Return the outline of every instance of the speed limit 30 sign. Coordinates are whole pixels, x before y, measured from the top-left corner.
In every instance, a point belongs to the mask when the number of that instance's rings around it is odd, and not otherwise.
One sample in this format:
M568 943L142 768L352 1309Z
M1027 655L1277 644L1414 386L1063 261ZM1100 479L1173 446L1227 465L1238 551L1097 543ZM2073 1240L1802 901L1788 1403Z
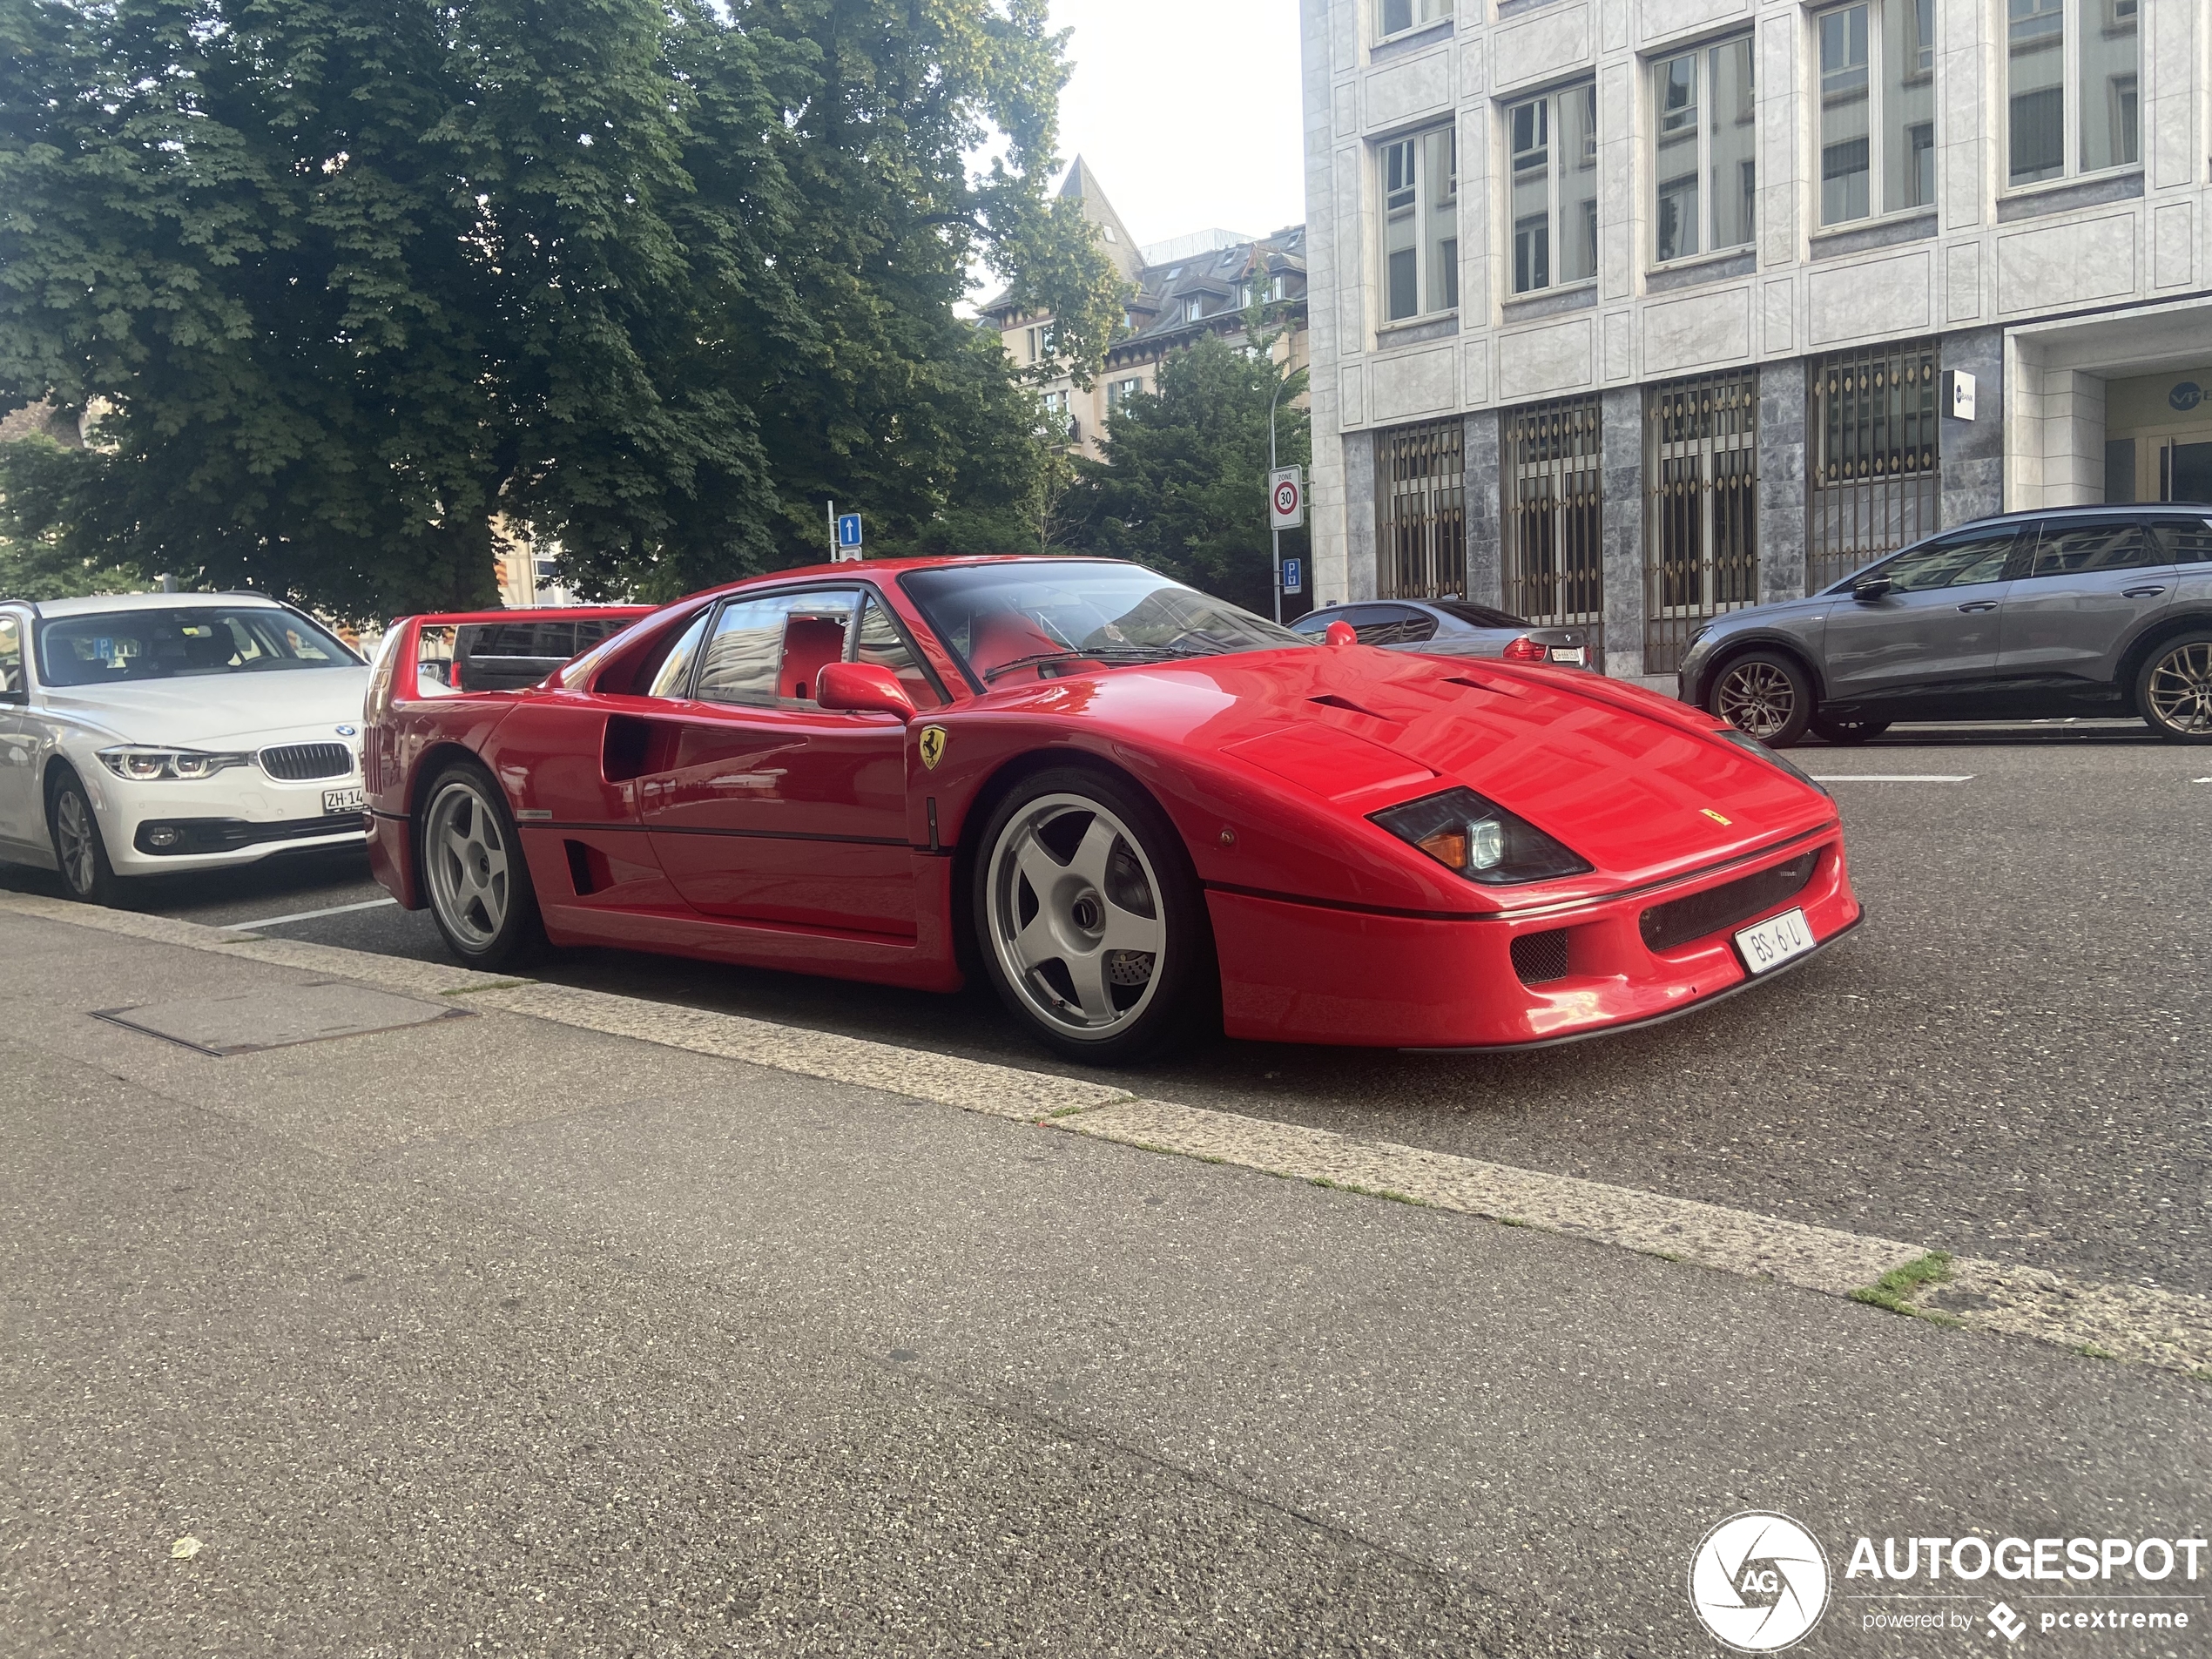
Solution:
M1275 471L1270 475L1270 508L1271 529L1278 531L1301 529L1305 521L1305 507L1302 469L1294 467Z

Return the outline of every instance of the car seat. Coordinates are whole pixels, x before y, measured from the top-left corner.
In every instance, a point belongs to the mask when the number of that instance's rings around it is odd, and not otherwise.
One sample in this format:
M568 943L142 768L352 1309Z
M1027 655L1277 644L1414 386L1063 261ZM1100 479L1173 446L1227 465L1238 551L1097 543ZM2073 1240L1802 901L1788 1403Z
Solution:
M1068 649L1027 614L1007 610L975 618L967 656L972 671L988 685L1042 679L1042 665L1033 665L991 678L993 671L1025 658Z
M843 660L846 625L844 617L792 615L786 618L777 686L778 698L813 700L817 678L822 667Z

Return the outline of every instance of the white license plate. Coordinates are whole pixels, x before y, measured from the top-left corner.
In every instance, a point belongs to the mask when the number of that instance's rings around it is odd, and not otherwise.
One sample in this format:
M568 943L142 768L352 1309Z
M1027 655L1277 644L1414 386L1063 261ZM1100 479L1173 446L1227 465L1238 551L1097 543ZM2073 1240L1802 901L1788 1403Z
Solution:
M366 809L365 790L360 787L328 789L323 792L323 811L327 813L360 813Z
M1770 970L1815 948L1816 941L1802 910L1795 908L1734 934L1735 941L1747 969L1754 975Z
M1587 664L1587 650L1583 647L1553 647L1549 652L1549 661L1557 664L1567 664L1579 666Z

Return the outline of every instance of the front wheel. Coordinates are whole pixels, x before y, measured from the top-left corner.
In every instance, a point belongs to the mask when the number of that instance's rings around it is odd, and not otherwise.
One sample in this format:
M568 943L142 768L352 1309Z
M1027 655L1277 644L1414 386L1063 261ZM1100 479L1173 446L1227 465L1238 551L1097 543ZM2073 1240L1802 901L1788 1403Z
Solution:
M525 961L542 949L545 938L526 862L504 799L490 777L479 766L463 763L448 766L435 778L428 790L419 845L420 868L435 921L453 953L469 967L494 971Z
M121 900L122 881L111 867L88 792L76 773L65 770L59 772L47 795L50 837L57 867L71 898L102 907L115 907Z
M1065 1058L1098 1066L1134 1062L1193 1034L1217 1006L1218 980L1202 893L1178 836L1155 805L1131 786L1084 768L1055 768L1026 779L991 816L981 836L974 885L975 927L987 971L1006 1004L1042 1042Z
M1709 700L1709 711L1770 748L1790 747L1802 739L1813 713L1813 689L1804 668L1789 658L1775 652L1753 652L1730 661L1715 679Z
M2193 632L2160 644L2141 670L2136 685L2136 705L2147 725L2162 738L2177 743L2201 745L2212 743L2212 632Z

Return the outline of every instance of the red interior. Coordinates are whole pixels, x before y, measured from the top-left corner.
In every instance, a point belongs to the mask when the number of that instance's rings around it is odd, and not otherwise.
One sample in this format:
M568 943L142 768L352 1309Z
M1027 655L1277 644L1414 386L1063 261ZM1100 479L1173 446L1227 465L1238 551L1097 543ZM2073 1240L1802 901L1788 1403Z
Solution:
M786 619L777 691L779 698L813 700L817 677L822 667L843 658L846 631L845 619L793 615Z

